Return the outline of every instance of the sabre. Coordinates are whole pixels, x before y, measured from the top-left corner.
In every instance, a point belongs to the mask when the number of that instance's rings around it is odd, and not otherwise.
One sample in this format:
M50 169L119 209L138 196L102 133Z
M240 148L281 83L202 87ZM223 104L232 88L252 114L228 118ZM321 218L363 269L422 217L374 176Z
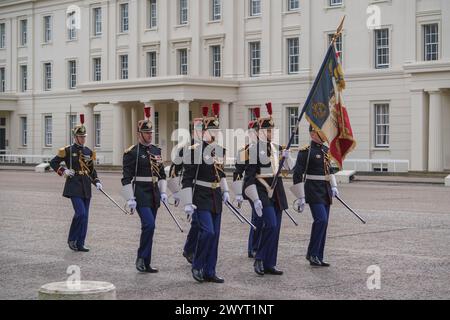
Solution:
M239 214L236 212L234 207L229 205L229 202L224 202L227 207L235 216L241 223L244 223L244 221L241 217L240 214Z
M298 226L298 224L293 217L289 212L287 209L283 211L285 212L285 213L290 219L294 224L296 226Z
M167 204L163 201L161 201L174 221L180 230L182 234L184 232L181 226L169 208Z
M241 221L242 219L254 230L256 230L257 229L255 225L250 222L245 216L240 213L238 209L237 209L228 201L227 200L226 204L229 209L233 211L234 211L235 215L240 218Z
M336 196L336 200L337 199L352 213L364 224L366 224L366 221L359 215L344 201L338 196Z
M114 204L123 212L127 215L131 215L133 214L129 212L124 209L110 196L103 190L101 189L98 190L101 192Z

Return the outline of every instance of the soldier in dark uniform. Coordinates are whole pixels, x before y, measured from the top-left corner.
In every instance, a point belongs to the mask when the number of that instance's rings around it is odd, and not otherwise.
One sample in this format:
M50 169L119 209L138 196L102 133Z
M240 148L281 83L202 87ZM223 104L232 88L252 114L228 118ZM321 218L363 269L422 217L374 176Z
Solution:
M308 248L306 259L310 262L311 266L318 267L327 267L330 265L323 261L327 229L332 198L339 195L330 156L328 147L323 144L324 139L310 126L311 145L300 150L294 170L292 191L298 199L296 203L300 212L304 210L305 203L309 204L314 221L312 226L310 242Z
M229 193L224 168L225 150L214 141L214 130L219 130L219 104L213 104L214 117L208 117L208 107L203 107L203 126L204 130L203 141L190 146L184 157L184 172L182 180L182 189L180 193L180 199L189 220L192 218L197 223L198 231L198 236L192 264L192 274L194 279L199 282L205 282L224 283L223 279L216 274L216 269L220 231L222 207L222 201L229 201Z
M249 122L248 127L249 144L245 145L244 148L240 149L235 164L235 170L233 173L233 183L231 187L235 195L235 200L238 204L239 209L244 201L243 194L243 187L244 175L248 162L247 156L249 147L258 141L257 134L258 136L258 121L253 120ZM253 203L249 201L252 210L251 223L256 226L256 230L250 228L247 251L248 251L248 258L254 258L256 254L257 249L260 239L260 232L262 219L258 219L256 212L253 207ZM259 118L259 107L253 110L257 118Z
M274 275L283 275L282 271L276 268L279 237L283 210L288 208L287 200L282 179L280 176L274 190L271 190L271 186L274 176L278 170L279 161L282 155L286 155L287 151L283 150L281 146L275 144L271 141L274 124L272 117L272 108L271 103L267 103L267 107L270 117L261 119L258 119L259 127L259 138L258 143L249 147L247 157L249 162L245 170L244 185L244 190L245 198L251 201L256 212L263 225L261 232L260 241L256 254L254 266L255 272L259 275L269 274Z
M59 149L58 154L50 161L50 165L57 174L66 178L63 194L64 197L70 198L75 212L71 225L68 238L68 242L69 248L75 251L88 252L89 248L85 246L85 242L88 226L89 209L91 196L91 184L93 184L99 189L103 189L94 167L94 162L96 159L96 153L84 145L87 136L86 129L84 125L84 115L80 114L81 125L76 126L73 130L74 142L72 145ZM64 161L64 165L60 164Z
M125 151L123 158L123 164L122 193L131 211L137 210L141 220L141 230L140 245L138 249L136 263L136 268L139 272L152 273L158 272L158 270L151 267L151 259L153 239L157 211L160 206L160 201L167 202L167 183L160 148L152 144L152 138L153 128L150 119L150 107L145 107L145 119L138 122L138 144L132 146Z

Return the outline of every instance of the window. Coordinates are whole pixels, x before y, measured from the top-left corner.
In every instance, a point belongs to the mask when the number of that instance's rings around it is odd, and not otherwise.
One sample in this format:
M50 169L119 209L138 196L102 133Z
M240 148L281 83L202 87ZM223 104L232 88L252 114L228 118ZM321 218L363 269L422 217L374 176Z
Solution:
M330 2L329 1L330 6L341 6L343 4L343 0L329 0Z
M128 79L128 55L120 55L120 79Z
M260 74L261 56L260 46L260 42L251 42L249 48L250 46L250 76L255 77L253 76L257 76Z
M389 104L374 104L375 116L375 147L380 148L384 148L389 147Z
M212 21L216 21L221 19L221 0L211 0L211 19Z
M100 147L101 145L101 115L99 114L95 114L94 117L94 121L95 139L95 147Z
M261 15L261 1L259 0L250 0L250 16L257 16Z
M438 24L429 24L423 26L424 32L424 60L427 61L435 61L439 59L439 31Z
M297 129L297 121L299 114L299 108L297 107L289 107L287 108L288 118L288 126L287 139L289 139L292 133L294 133ZM296 135L294 135L292 146L298 146L299 144L299 136L298 131Z
M255 107L251 107L249 110L249 121L253 121L257 120L255 115L253 111L254 109L254 108L258 107L258 108L261 106L257 106Z
M150 77L156 77L157 75L157 53L154 51L147 53L147 76Z
M73 130L77 124L77 115L69 114L68 117L68 124L69 128L68 135L68 140L67 140L70 145L72 142L72 134Z
M0 70L0 92L5 92L6 90L6 74L5 67L1 67Z
M149 23L148 27L151 28L156 28L157 26L157 0L149 0Z
M376 69L388 68L390 63L390 59L389 38L389 29L381 29L379 30L375 30L375 65Z
M46 116L44 118L44 122L45 136L44 139L46 148L47 147L51 147L52 145L52 116Z
M73 12L69 13L68 14L67 18L69 23L68 30L68 40L76 40L77 36L76 23L76 15L74 10Z
M72 60L68 61L68 75L69 73L68 85L69 89L74 89L76 88L77 80L77 67L76 62L75 60Z
M128 32L129 28L129 24L128 7L128 3L124 3L120 5L120 32L123 33Z
M299 0L288 0L288 11L294 11L299 9Z
M21 87L21 92L25 92L27 89L27 67L26 65L22 65L21 67L20 65L20 72L21 82L20 89Z
M20 117L21 135L21 145L23 146L27 146L27 117Z
M213 45L215 46L211 46L211 75L214 77L221 77L221 46L219 45Z
M52 17L50 16L45 16L44 19L44 43L48 43L52 41Z
M5 23L0 23L0 48L5 48L6 42L6 27Z
M188 73L188 64L187 49L180 49L178 50L179 68L179 74L182 75L187 75Z
M179 0L179 24L182 25L188 24L188 0Z
M343 41L342 34L336 39L335 44L336 50L339 55L341 59L341 63L343 60ZM328 44L331 43L332 39L333 39L334 33L328 35Z
M52 88L52 64L50 63L44 63L44 90L46 91L50 91Z
M102 33L102 8L98 7L100 8L95 8L93 9L94 25L94 36L100 36Z
M154 124L155 128L154 141L155 145L158 145L159 143L160 130L159 129L159 113L155 111L154 116Z
M288 73L290 74L294 74L299 72L299 38L298 38L287 39L288 43Z
M26 46L27 42L27 20L20 20L20 45L22 46Z
M96 81L101 81L102 77L101 76L102 69L101 71L101 58L99 57L95 58L93 58L93 80Z

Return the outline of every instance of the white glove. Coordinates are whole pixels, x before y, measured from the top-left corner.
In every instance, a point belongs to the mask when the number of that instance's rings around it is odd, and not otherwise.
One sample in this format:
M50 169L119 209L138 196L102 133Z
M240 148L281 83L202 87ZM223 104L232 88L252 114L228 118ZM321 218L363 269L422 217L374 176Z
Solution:
M230 196L228 191L225 191L222 196L223 197L223 201L226 203L230 201Z
M187 216L188 223L189 222L191 222L193 213L194 213L197 208L196 206L192 204L188 204L187 206L186 204L184 210Z
M339 196L339 192L337 188L338 187L333 187L331 188L332 192L332 197L336 197Z
M286 149L282 151L282 156L286 159L288 159L290 156L290 151Z
M137 205L136 201L134 200L136 199L130 199L127 201L127 205L130 209L132 213L135 209L136 209Z
M65 178L72 177L75 175L75 171L72 169L68 170L70 169L65 169L63 174Z
M239 207L241 207L243 202L244 202L244 199L242 195L236 195L235 200L238 204Z
M97 190L103 190L103 187L101 183L99 182L97 182L96 185Z
M299 198L296 203L297 207L298 208L294 208L299 212L302 213L304 211L306 202L305 199L306 198Z
M168 201L168 197L166 193L161 193L160 196L160 200L165 203L167 204Z
M254 208L258 216L258 217L262 217L263 215L263 206L261 200L256 200L254 203Z

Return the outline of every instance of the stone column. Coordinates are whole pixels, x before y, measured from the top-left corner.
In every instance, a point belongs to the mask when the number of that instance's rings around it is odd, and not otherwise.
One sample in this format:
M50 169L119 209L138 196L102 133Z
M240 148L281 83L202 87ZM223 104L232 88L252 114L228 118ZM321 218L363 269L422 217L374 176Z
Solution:
M189 107L190 101L189 101L181 100L183 101L178 101L178 129L184 129L189 131Z
M429 142L428 165L428 171L433 172L439 171L443 171L443 140L442 133L443 135L442 124L442 96L440 90L433 91L429 91L430 100L429 123Z
M124 115L123 121L124 133L124 148L128 148L132 143L132 122L131 124L132 119L131 115L132 111L132 107L127 107L123 109Z
M220 105L220 113L219 118L220 124L220 128L225 134L225 130L229 128L230 122L229 115L231 114L229 113L230 103L228 102L221 102Z
M113 164L118 166L122 164L124 148L124 133L123 135L124 129L123 125L124 113L124 106L120 103L110 103L113 107Z
M86 146L92 149L93 150L95 146L95 138L94 117L94 104L86 104L84 105L85 125L88 135L86 139Z
M410 92L411 96L411 159L410 170L415 171L426 171L428 168L428 98L426 94L423 90L415 90Z
M139 120L138 111L138 107L134 106L131 109L131 125L132 137L131 135L132 140L132 144L135 143L136 140L135 135L136 137L137 127L137 123Z

